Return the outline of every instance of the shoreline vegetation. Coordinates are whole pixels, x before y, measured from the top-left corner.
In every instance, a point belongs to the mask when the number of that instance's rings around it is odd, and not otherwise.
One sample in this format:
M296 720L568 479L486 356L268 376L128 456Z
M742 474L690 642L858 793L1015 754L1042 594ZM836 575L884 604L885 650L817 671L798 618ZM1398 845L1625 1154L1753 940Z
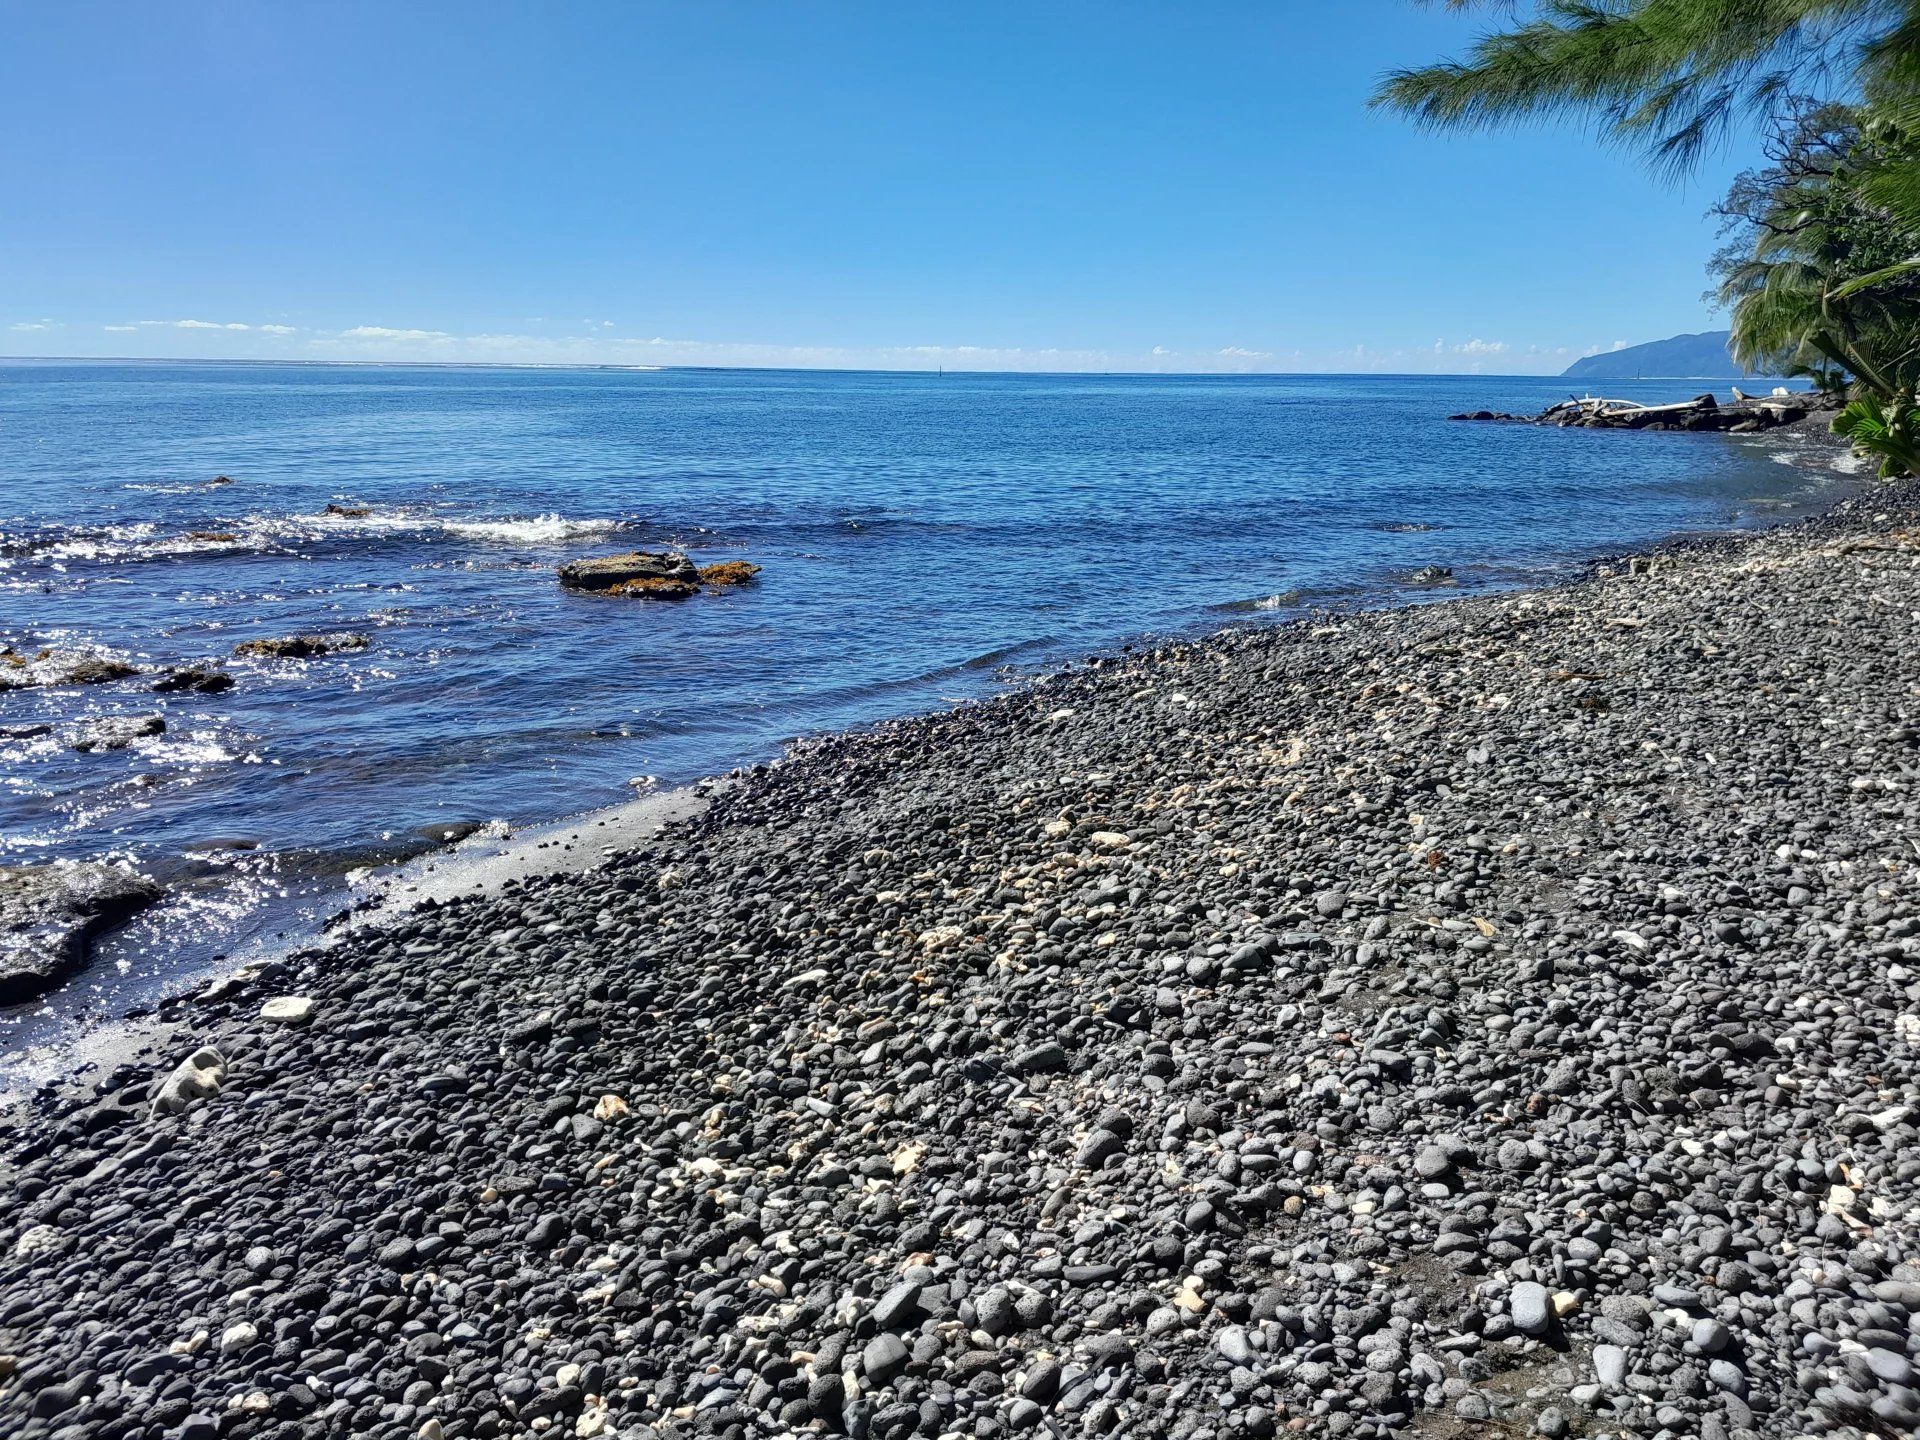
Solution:
M1311 619L1088 661L992 701L806 743L582 865L591 832L556 839L547 863L463 899L451 890L164 1008L146 1044L0 1120L12 1207L0 1219L0 1415L18 1436L922 1434L1382 1434L1420 1425L1517 1433L1888 1434L1920 1421L1903 1337L1920 1304L1912 1183L1920 1174L1920 900L1913 891L1920 493L1898 481L1757 536L1676 542L1556 587Z

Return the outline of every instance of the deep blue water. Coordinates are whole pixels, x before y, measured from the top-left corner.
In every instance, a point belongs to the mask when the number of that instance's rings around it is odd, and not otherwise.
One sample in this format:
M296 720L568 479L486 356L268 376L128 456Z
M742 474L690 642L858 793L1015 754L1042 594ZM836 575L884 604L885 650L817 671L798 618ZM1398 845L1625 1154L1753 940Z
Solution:
M0 742L0 862L120 854L171 878L212 873L224 881L145 928L135 972L244 937L263 890L308 883L447 822L544 819L624 799L637 776L671 784L776 755L783 739L988 693L1008 672L1137 637L1283 618L1300 603L1389 598L1418 566L1451 565L1463 591L1512 583L1677 530L1752 524L1818 501L1833 472L1781 462L1763 445L1707 436L1608 434L1447 423L1464 408L1535 409L1568 393L1567 381L1506 378L1084 377L0 363L0 644L97 647L153 666L227 657L239 640L314 630L369 630L370 650L311 662L229 662L240 684L221 697L154 696L144 682L0 694L0 728L95 713L165 713L168 733L115 753L75 754L56 735ZM572 555L668 545L766 567L754 588L671 604L585 598L559 589L552 567ZM128 985L94 975L62 1002L122 1003ZM1698 383L1610 385L1633 399L1684 398ZM328 503L370 508L367 518L327 517Z

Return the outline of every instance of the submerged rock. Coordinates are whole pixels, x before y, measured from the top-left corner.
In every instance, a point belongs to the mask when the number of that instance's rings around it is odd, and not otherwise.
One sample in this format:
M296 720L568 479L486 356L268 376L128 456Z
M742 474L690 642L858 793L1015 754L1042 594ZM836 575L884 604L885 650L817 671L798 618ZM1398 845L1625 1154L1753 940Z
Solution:
M1430 586L1451 585L1455 583L1454 571L1450 567L1438 565L1427 565L1411 573L1408 577L1408 583L1415 585Z
M233 653L240 657L283 658L301 659L367 648L371 643L370 637L364 633L343 631L261 639L244 642L236 646Z
M84 964L90 939L159 899L163 891L154 882L103 863L60 864L0 868L0 1004L19 1004L37 997Z
M164 733L166 729L165 718L157 714L97 717L80 722L69 734L70 749L83 753L124 749L136 740Z
M681 600L699 593L699 585L679 580L656 577L642 577L617 583L601 592L610 595L647 599Z
M700 572L686 555L678 551L656 552L634 551L616 555L589 558L567 562L558 567L559 582L566 588L602 591L620 589L619 593L665 595L661 587L634 587L634 581L667 581L696 588L701 578Z
M335 503L328 503L322 513L326 515L342 518L367 518L371 513L370 508L361 506L348 506Z
M0 690L105 683L138 674L137 667L120 660L88 652L45 648L29 656L10 647L0 651Z
M236 682L233 676L223 671L207 667L186 667L169 670L156 679L151 688L158 693L176 693L219 694L232 689Z

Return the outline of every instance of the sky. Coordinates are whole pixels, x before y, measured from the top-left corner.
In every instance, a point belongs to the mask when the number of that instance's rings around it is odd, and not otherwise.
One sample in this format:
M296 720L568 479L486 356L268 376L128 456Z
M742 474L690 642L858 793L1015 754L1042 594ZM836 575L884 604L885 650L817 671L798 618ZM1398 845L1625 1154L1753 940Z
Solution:
M1365 103L1383 71L1456 54L1488 20L1395 0L828 3L247 0L0 2L0 355L1011 370L1554 373L1579 355L1720 324L1703 297L1715 231L1706 211L1755 148L1745 135L1682 183L1665 182L1573 120L1484 134L1430 134Z

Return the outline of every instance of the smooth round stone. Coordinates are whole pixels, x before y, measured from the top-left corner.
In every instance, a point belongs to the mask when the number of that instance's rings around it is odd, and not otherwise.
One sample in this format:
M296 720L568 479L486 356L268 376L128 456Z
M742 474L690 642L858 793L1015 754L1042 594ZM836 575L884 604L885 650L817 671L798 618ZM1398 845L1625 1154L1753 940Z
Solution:
M1709 1317L1696 1321L1691 1330L1690 1339L1694 1347L1705 1354L1714 1355L1725 1349L1730 1342L1730 1333L1725 1325L1717 1319Z
M1626 1350L1616 1344L1601 1344L1594 1347L1592 1354L1592 1362L1596 1378L1601 1386L1609 1392L1618 1392L1624 1387L1628 1369L1628 1356Z

